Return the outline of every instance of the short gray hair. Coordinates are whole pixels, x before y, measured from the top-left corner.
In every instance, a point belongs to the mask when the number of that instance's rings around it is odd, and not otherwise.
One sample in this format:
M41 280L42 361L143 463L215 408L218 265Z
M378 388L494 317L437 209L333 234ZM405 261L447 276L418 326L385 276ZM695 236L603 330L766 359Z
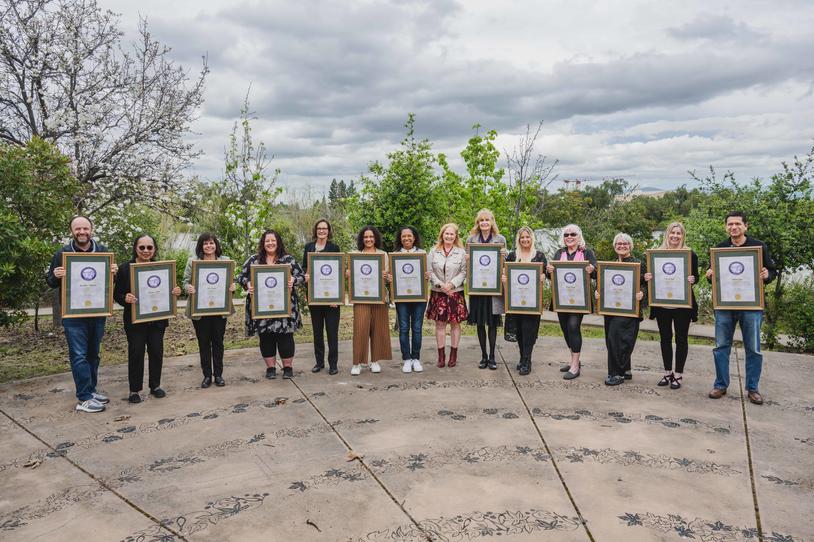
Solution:
M633 240L629 234L623 233L617 233L612 241L614 246L620 241L626 242L630 244L631 251L634 245Z

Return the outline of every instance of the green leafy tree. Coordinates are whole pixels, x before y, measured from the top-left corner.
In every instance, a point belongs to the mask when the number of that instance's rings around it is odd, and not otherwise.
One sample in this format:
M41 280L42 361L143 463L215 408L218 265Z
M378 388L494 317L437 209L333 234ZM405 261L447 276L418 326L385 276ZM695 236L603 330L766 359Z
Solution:
M71 173L68 159L53 146L36 137L23 146L0 144L0 198L5 203L0 209L0 236L4 240L0 245L0 326L6 326L25 319L23 309L32 305L38 306L40 298L45 289L42 278L55 249L55 243L64 237L70 217L75 213L71 199L81 194L81 187Z
M773 175L767 184L760 179L753 179L750 183L742 185L735 182L734 174L729 172L719 179L712 168L708 177L700 178L692 174L701 185L701 189L706 196L688 217L688 240L699 255L704 255L703 262L708 265L708 250L727 236L723 226L725 216L729 211L738 210L745 212L749 223L748 235L761 239L767 244L777 266L778 274L775 283L768 288L773 299L766 312L767 326L763 329L768 346L776 345L777 308L782 305L781 301L786 286L785 275L804 266L811 268L814 264L814 204L812 200L811 174L814 161L814 147L807 155L801 158L795 156L791 164L781 162L781 171Z
M350 207L352 225L357 229L366 224L375 225L383 233L386 248L390 249L400 226L411 225L417 228L424 239L432 239L435 235L442 215L439 178L435 170L438 160L432 152L432 144L426 139L415 139L415 117L411 112L405 125L407 132L399 148L387 155L388 163L373 162L369 167L368 174L360 178L361 191L353 197L353 203ZM352 183L349 190L356 190Z

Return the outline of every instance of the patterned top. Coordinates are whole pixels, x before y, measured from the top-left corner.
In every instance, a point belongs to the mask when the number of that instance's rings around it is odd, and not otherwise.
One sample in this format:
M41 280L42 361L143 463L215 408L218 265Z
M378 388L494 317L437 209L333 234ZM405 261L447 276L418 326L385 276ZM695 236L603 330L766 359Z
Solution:
M285 255L274 263L279 264L289 264L291 268L291 275L294 279L294 287L290 291L291 317L259 319L251 319L251 301L248 295L245 305L245 330L247 336L252 336L258 333L293 333L302 327L301 315L298 306L297 297L295 289L297 285L303 284L305 279L303 270L292 255ZM256 264L260 264L257 253L248 258L244 264L241 272L237 278L237 282L246 290L250 281L250 266Z

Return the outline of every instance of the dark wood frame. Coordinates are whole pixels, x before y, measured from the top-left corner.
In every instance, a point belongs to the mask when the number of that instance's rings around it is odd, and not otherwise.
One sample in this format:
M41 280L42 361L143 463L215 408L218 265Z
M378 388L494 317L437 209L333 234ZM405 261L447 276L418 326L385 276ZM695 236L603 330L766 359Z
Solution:
M587 261L554 261L550 262L554 269L551 277L550 284L552 295L552 310L557 312L585 314L589 314L593 312L593 291L591 287L591 275L584 270L592 263ZM558 275L568 271L575 271L582 274L583 280L582 279L585 295L585 305L578 305L564 304L560 303L558 287Z
M544 271L542 263L520 262L506 262L504 270L507 280L504 294L505 310L506 314L518 314L537 315L542 313L543 307L543 296L544 282L541 282L541 277L544 277ZM532 280L536 283L537 291L536 307L513 307L510 302L512 289L511 274L511 270L525 270L531 272L533 276Z
M391 275L391 298L393 302L426 302L429 298L430 288L426 276L428 265L427 254L423 252L398 252L389 254L390 269ZM397 284L396 267L400 260L418 260L420 277L421 289L416 295L409 295L397 296Z
M307 255L307 267L310 277L307 290L307 299L309 305L340 305L344 303L345 299L345 284L346 254L339 252L309 252ZM338 261L339 283L338 298L322 298L316 299L314 293L314 282L313 278L317 268L321 260L333 260Z
M650 306L658 306L672 308L692 308L692 286L688 283L687 278L690 272L692 262L691 253L690 249L652 249L646 252L647 269L654 277L647 283L648 289L648 297ZM681 282L684 288L683 299L677 300L666 298L661 299L656 297L656 289L655 285L657 270L656 262L659 256L667 256L671 258L680 257L684 262L684 273Z
M597 262L597 288L599 293L598 306L598 314L612 316L634 317L638 318L640 310L640 302L636 297L637 292L641 289L641 262L605 262ZM633 270L633 277L634 287L632 291L633 310L611 308L604 307L603 271L608 269L627 270Z
M710 263L713 271L712 284L712 301L713 309L718 310L765 310L764 286L764 282L760 275L763 267L762 252L762 247L728 247L726 248L710 248ZM757 303L745 302L723 302L720 298L720 285L719 260L721 256L734 256L742 255L744 256L748 255L755 260L755 291Z
M348 254L348 264L349 276L348 297L351 304L375 304L387 302L387 294L385 286L384 274L386 270L386 253L366 253L354 252ZM380 268L379 279L379 283L380 295L376 297L363 297L357 298L354 294L353 281L354 283L353 263L355 260L368 261L378 260Z
M65 271L60 290L61 318L82 318L106 316L113 316L113 295L114 283L112 273L112 267L114 263L114 254L109 252L63 252L61 264ZM105 296L106 302L105 310L91 309L69 309L71 265L71 260L84 260L90 262L104 262L106 266Z
M229 287L234 281L235 262L232 260L197 260L192 260L192 275L190 283L195 287L196 294L189 296L188 303L193 303L190 307L190 316L192 317L221 315L222 316L231 314L232 310L232 292ZM226 288L226 309L205 310L196 309L196 302L199 289L197 282L199 268L222 268L227 267L227 276L229 283Z
M504 264L503 245L494 243L470 243L467 247L467 273L466 277L467 293L470 295L481 295L492 296L503 295L502 281L503 267ZM496 286L494 289L490 288L478 287L473 285L473 275L474 259L472 256L473 250L494 252L498 261L496 277Z
M291 292L288 287L288 283L291 276L291 266L288 264L255 264L250 266L250 281L253 287L255 293L251 295L250 315L252 319L261 319L286 318L291 316ZM283 273L283 282L285 290L283 308L279 310L262 310L258 307L257 284L258 286L257 274L261 272L270 272L274 272L278 271Z

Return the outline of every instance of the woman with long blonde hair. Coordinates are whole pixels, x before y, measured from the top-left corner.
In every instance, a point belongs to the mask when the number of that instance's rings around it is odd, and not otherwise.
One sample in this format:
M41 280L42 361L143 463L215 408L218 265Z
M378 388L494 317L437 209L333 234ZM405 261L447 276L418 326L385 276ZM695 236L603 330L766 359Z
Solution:
M499 295L492 296L476 295L470 295L469 303L470 309L468 323L477 326L477 333L482 355L478 368L496 370L495 350L497 337L497 328L502 325L501 316L505 313L503 296ZM490 243L500 245L505 255L506 239L500 233L493 214L489 209L481 209L476 216L475 223L466 242L467 247L473 243L486 244ZM489 349L487 354L487 331Z
M688 354L688 333L691 322L697 321L698 307L692 288L698 279L698 255L691 250L691 263L687 281L689 285L692 301L692 308L651 307L650 314L650 319L656 319L659 329L662 358L665 373L657 385L663 387L668 386L672 389L679 389L682 384L684 367ZM685 242L686 233L684 225L680 222L672 222L667 227L659 248L669 250L684 250L688 249ZM672 346L673 330L675 329L675 362L673 365L673 350ZM652 273L647 272L644 276L645 281L650 281L653 277Z

